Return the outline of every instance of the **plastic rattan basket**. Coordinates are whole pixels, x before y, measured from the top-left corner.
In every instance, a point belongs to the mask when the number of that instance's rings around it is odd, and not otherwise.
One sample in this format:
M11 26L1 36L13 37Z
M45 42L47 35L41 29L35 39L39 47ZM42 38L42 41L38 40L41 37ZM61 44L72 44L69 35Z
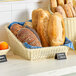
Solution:
M48 47L33 49L29 49L24 47L23 45L15 36L8 28L8 25L5 27L7 32L10 44L11 47L14 53L15 54L20 56L26 59L31 60L45 59L49 58L54 57L56 53L60 53L65 52L67 56L68 49L70 49L66 46L60 46L52 47Z

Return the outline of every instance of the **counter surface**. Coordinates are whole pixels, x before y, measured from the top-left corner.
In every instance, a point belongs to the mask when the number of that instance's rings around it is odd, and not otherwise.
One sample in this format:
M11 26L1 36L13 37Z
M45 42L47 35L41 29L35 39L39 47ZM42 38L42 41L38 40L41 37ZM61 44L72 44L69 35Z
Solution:
M75 73L76 71L76 52L74 51L69 51L68 54L68 56L67 60L59 60L51 59L43 60L33 61L29 61L25 60L20 57L15 55L11 56L9 56L11 55L7 56L8 60L7 62L1 63L0 64L0 76L44 76L42 75L47 76L59 76L71 73Z

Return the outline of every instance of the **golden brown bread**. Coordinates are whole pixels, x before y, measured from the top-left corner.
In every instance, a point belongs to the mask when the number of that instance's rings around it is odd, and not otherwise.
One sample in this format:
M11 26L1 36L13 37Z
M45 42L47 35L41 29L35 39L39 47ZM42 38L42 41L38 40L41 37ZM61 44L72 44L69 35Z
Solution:
M50 16L50 19L48 29L48 34L50 42L50 46L56 46L63 45L65 40L65 27L63 18L61 14L57 12L56 13Z
M27 43L33 46L36 46L41 47L42 46L40 42L36 36L30 29L26 28L23 28L18 32L17 37L22 43L28 42Z
M71 18L72 17L73 17L72 11L69 6L68 4L65 4L63 7L65 11L67 17Z
M21 25L17 24L13 24L10 28L11 31L16 37L18 32L21 28L23 28Z
M56 12L58 12L64 17L62 18L66 18L66 14L63 8L61 7L63 6L59 6L56 8Z
M35 10L33 10L32 15L32 22L33 28L37 31L38 18L38 14L40 10L41 10L43 9L39 8Z
M38 17L38 20L37 31L40 37L42 44L43 47L45 47L49 46L48 34L47 31L49 20L50 13L49 12L44 10L40 10Z
M32 29L32 22L25 22L24 27L27 26L31 27Z
M73 6L76 6L76 0L73 0Z
M57 1L55 0L50 0L50 7L53 13L55 13L55 12L57 5Z
M75 14L76 12L76 6L74 6Z
M72 12L74 18L75 16L76 18L76 14L74 9L71 3L68 3L69 6Z
M71 3L73 6L73 0L66 0L66 4L69 3Z
M59 5L63 6L64 4L64 0L57 0L58 5Z

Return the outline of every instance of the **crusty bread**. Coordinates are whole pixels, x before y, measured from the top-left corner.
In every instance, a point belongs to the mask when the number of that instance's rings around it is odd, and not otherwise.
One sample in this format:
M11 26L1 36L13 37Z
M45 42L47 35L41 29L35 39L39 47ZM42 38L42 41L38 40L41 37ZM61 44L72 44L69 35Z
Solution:
M76 6L74 6L75 14L76 12Z
M25 26L25 28L27 28L33 32L36 36L40 42L41 42L41 41L38 34L37 33L34 29L28 26Z
M62 6L58 6L56 9L56 12L58 12L64 17L62 18L66 18L66 14Z
M10 28L11 31L16 37L18 32L21 28L23 28L21 25L17 24L13 24Z
M69 6L72 12L74 18L75 16L76 18L76 14L74 9L71 3L68 3Z
M50 7L53 13L55 13L55 10L57 6L57 1L55 0L50 0Z
M42 44L43 47L45 47L49 46L48 34L47 31L49 20L50 13L49 12L44 10L40 10L38 17L38 20L37 31L40 37Z
M71 9L68 4L65 4L63 7L65 11L67 17L71 18L72 16L73 18L73 14Z
M64 0L57 0L58 5L59 5L63 6L64 4Z
M73 5L75 8L76 4L76 0L73 0Z
M40 10L41 10L43 9L39 8L35 10L33 10L32 15L32 22L33 28L37 31L38 18L38 14Z
M66 0L66 4L69 3L71 3L73 6L73 0Z
M48 29L48 34L50 42L50 46L56 46L63 45L65 40L65 27L63 18L61 14L57 12L55 13L54 14L50 16L50 19Z
M42 46L40 42L36 36L30 29L26 28L23 28L18 32L17 37L22 43L28 42L27 43L33 46L36 46L41 47Z
M24 27L27 26L31 27L32 29L32 22L25 22Z

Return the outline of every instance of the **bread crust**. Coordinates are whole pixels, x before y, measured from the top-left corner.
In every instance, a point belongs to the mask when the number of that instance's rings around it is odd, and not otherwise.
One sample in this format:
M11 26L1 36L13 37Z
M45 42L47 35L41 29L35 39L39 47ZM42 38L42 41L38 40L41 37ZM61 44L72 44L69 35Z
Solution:
M75 16L76 18L76 14L74 9L71 3L68 3L69 6L72 12L74 18Z
M65 11L67 17L69 18L73 17L72 11L69 6L68 4L65 4L63 7Z
M24 27L28 26L32 28L32 22L25 22L24 26L23 24Z
M43 47L45 47L49 46L49 43L47 30L49 21L49 17L50 13L48 11L42 10L39 12L38 19L37 31L40 37L42 44Z
M64 0L57 0L58 5L59 5L63 6L64 4Z
M62 18L66 18L66 14L62 6L58 6L56 9L56 12L58 12L64 17Z
M40 42L36 36L32 31L27 28L23 28L18 32L17 37L22 43L28 42L27 43L33 46L36 46L41 47L42 46Z
M66 0L66 4L71 3L73 6L73 0Z
M35 10L33 10L32 15L32 22L33 28L37 31L38 18L38 14L40 10L41 10L43 9L39 8Z
M65 40L65 27L63 18L60 13L57 13L56 11L56 13L50 16L50 19L48 29L48 34L50 42L50 46L56 46L63 45Z
M57 5L57 0L50 0L50 7L53 13L55 13L55 12Z
M10 28L11 31L16 37L18 32L21 28L23 28L21 25L17 24L13 24Z

